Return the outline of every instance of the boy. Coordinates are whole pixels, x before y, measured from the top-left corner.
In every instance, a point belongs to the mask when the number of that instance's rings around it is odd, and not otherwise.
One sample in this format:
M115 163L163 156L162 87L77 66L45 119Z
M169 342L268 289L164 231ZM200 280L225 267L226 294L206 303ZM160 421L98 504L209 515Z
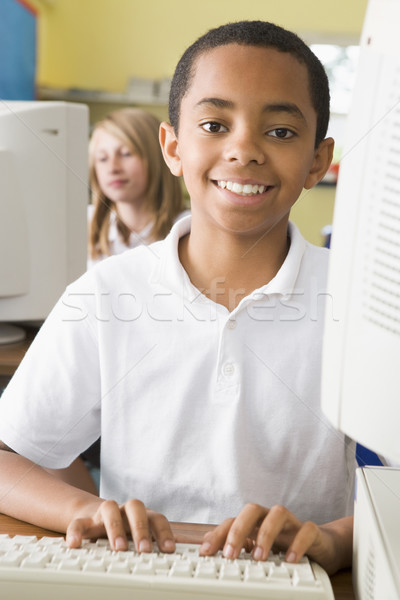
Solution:
M1 474L0 511L66 533L69 545L78 546L83 538L107 534L114 549L126 549L126 534L130 532L139 550L149 552L152 533L163 551L174 550L174 541L167 519L174 520L222 523L205 537L201 552L210 555L221 547L228 558L237 557L243 545L254 544L253 557L264 561L273 543L287 551L287 560L295 562L306 552L330 573L350 563L352 535L351 515L354 454L341 435L329 425L319 409L320 356L323 316L319 298L324 292L327 252L307 244L294 226L288 223L288 215L303 188L311 188L323 177L332 159L333 140L325 137L329 114L329 93L325 72L316 57L295 35L265 22L242 22L213 29L187 50L176 68L170 96L170 124L161 124L160 139L166 162L176 176L183 175L191 199L192 217L179 222L165 241L107 260L70 287L46 322L0 404ZM54 479L37 465L63 469L102 434L101 499Z

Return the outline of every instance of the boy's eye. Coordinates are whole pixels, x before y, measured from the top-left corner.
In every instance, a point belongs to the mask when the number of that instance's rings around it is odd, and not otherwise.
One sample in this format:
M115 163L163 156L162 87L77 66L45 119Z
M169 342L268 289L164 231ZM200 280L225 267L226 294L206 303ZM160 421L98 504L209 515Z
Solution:
M290 130L286 128L277 128L267 133L271 136L279 138L280 139L288 139L294 136L295 134Z
M227 128L219 123L217 122L208 122L201 125L201 127L205 130L212 133L217 133L226 132Z

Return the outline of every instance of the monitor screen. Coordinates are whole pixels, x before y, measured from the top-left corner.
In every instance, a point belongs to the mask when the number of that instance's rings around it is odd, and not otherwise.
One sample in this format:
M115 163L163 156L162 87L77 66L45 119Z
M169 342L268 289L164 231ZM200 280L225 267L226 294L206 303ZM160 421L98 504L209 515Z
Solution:
M1 101L0 107L0 323L6 324L22 322L43 321L67 285L85 271L87 250L88 160L88 108L82 105L59 102L9 102ZM9 328L3 328L5 334Z
M322 388L322 407L334 425L357 441L393 462L400 463L400 144L400 38L397 30L400 19L400 3L389 0L370 0L362 34L360 58L352 106L347 125L347 139L340 166L332 234L328 289L335 319L327 319L324 342Z

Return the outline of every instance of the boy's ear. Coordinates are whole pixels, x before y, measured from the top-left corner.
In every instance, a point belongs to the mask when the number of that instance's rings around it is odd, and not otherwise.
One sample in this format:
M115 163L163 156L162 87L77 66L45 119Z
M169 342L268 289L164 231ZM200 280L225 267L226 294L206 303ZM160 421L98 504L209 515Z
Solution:
M160 126L159 137L161 147L165 162L166 162L172 174L178 177L182 176L182 166L179 154L178 144L178 140L173 127L168 122L162 122Z
M325 175L332 161L334 146L334 141L331 137L323 139L315 151L314 158L311 168L305 182L304 187L306 189L310 189L316 185Z

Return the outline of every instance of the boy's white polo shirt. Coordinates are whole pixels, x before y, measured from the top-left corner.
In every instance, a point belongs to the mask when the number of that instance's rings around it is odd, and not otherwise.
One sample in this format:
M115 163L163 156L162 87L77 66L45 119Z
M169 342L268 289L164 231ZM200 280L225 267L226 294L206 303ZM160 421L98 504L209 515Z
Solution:
M50 468L65 467L101 434L102 444L101 496L122 502L130 498L140 498L148 507L164 513L170 520L215 523L238 513L247 501L265 505L284 504L300 518L322 523L351 513L354 458L354 448L329 424L319 408L321 343L324 314L327 251L307 244L292 224L290 228L291 245L287 258L274 279L242 301L232 313L195 289L178 260L178 239L190 230L190 217L178 222L164 241L130 251L102 262L70 286L48 319L0 402L0 439L21 454Z

